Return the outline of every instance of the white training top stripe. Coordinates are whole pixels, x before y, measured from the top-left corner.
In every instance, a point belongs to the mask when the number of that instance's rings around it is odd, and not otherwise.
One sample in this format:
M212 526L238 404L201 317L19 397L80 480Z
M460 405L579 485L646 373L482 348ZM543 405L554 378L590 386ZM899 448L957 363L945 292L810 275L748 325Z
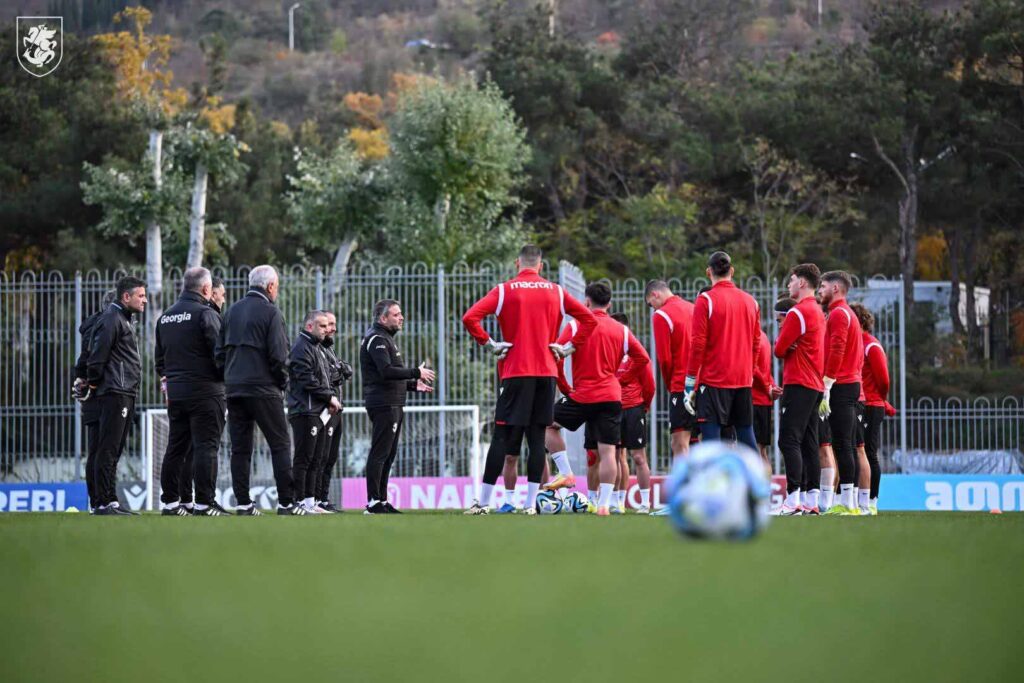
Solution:
M708 317L710 320L713 310L713 299L708 295L710 294L706 292L701 294L701 296L707 299L708 303Z
M495 317L500 316L503 308L504 300L505 296L504 283L498 284L498 301L495 312Z
M806 333L806 322L804 316L796 307L792 307L788 314L795 314L798 318L800 322L801 328L801 335Z
M841 310L846 316L848 320L848 327L852 325L852 317L850 311L849 311L845 308L840 307L839 310Z
M566 315L564 297L564 292L563 288L559 285L557 285L559 296L560 307L561 313L564 317Z
M867 356L869 352L872 347L877 347L881 349L882 349L880 343L874 342L872 342L865 347L865 357Z
M568 323L573 337L575 336L578 330L578 325L575 319L570 319Z
M670 332L674 332L674 327L673 323L671 319L667 313L659 309L655 313L655 315L661 315L665 320L669 326Z
M370 350L370 346L372 343L374 339L375 339L380 335L373 335L367 340L366 347L368 351Z
M623 352L624 356L628 355L629 341L629 337L630 333L628 328L623 324L623 334L624 332L623 341Z

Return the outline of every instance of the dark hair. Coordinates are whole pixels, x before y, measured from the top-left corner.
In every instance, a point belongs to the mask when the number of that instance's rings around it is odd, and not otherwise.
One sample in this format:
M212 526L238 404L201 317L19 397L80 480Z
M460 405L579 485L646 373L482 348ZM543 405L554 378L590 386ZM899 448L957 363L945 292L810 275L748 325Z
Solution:
M859 302L855 302L849 304L859 321L863 330L869 333L874 332L875 318L873 315L865 305Z
M601 281L589 283L585 290L585 296L591 300L595 305L601 307L607 306L611 301L611 297L612 293L609 285Z
M213 289L220 287L225 287L224 281L221 277L217 276L212 276L211 285Z
M620 323L628 327L629 323L628 321L628 317L625 313L621 312L614 312L610 317Z
M541 263L543 256L542 250L535 245L527 244L522 247L519 252L518 257L522 265L538 265Z
M312 322L321 317L325 317L326 313L325 311L317 309L313 309L308 312L304 319L303 324L303 329Z
M140 287L145 287L146 285L144 281L134 276L125 276L118 280L116 284L116 291L117 301L122 302L124 294Z
M102 302L103 307L107 307L112 303L117 300L117 292L114 288L105 292Z
M824 273L821 277L821 282L840 282L843 286L844 292L848 292L852 285L852 278L847 272L839 270Z
M812 289L817 289L821 278L820 271L817 265L810 263L805 263L794 266L791 270L790 274L806 280Z
M730 257L725 251L715 251L709 258L708 265L713 275L720 277L728 275L729 271L732 266Z
M671 291L666 281L659 279L652 279L646 284L644 292L644 299L646 300L653 291Z
M391 299L382 299L375 304L373 310L373 322L379 322L380 318L388 312L392 306L400 306L400 304L397 300Z
M774 310L776 314L786 313L795 306L797 302L793 299L788 297L780 297L774 305Z

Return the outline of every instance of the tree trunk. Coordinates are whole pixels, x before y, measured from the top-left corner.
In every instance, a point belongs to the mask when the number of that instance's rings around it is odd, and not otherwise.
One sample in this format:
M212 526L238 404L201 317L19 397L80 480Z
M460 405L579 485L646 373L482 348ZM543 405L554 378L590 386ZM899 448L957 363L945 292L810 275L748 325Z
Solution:
M906 183L904 195L898 203L900 228L899 255L908 319L912 319L912 311L914 300L914 281L916 266L916 231L918 215L918 179L916 147L914 140L915 133L905 136L903 143L903 172Z
M204 258L205 234L205 217L207 197L208 177L208 168L200 161L196 167L192 201L189 246L186 268L191 268L201 266Z
M962 228L958 225L946 231L951 279L951 286L949 304L949 313L954 333L962 338L966 335L963 323L959 315L960 293L960 257Z
M155 299L161 294L163 277L162 266L162 242L161 227L155 218L150 220L146 227L146 259L147 281L147 293L150 298ZM149 137L149 155L153 162L153 174L154 184L158 190L161 186L162 181L161 172L162 140L163 135L161 131L151 129Z
M347 268L351 257L358 245L358 238L353 235L344 239L339 246L336 252L327 288L328 302L335 298L340 296L343 287L347 276ZM330 303L328 305L332 307Z
M967 332L967 345L968 357L971 362L979 362L983 355L981 347L980 331L977 318L976 296L975 287L977 283L976 243L979 232L974 229L968 236L964 249L964 277L966 285L965 306L965 312Z

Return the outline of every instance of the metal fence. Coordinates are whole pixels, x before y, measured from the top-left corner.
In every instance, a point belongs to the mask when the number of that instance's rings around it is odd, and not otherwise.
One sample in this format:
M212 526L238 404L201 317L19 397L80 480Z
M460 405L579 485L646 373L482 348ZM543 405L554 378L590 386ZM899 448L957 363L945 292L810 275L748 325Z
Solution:
M125 273L90 271L66 278L59 273L0 273L0 480L61 481L81 478L84 447L78 410L69 393L74 360L81 346L77 326L99 307L103 294ZM386 296L402 302L407 322L398 342L409 362L429 361L439 372L435 393L411 398L414 404L477 404L485 422L492 412L497 382L493 360L482 352L461 326L462 313L499 281L512 276L511 266L484 263L473 265L460 264L448 269L420 264L379 268L362 265L349 269L337 291L332 291L330 271L299 266L281 268L280 305L291 335L298 333L305 312L312 307L333 309L338 317L337 355L356 361L358 345L367 327L373 302ZM883 433L883 462L896 450L930 448L983 449L996 429L1006 447L1020 449L1020 429L958 428L954 424L989 425L1024 421L1021 402L962 406L907 401L905 386L905 328L898 282L889 287L855 287L850 298L863 300L876 315L876 334L887 350L894 385L890 401L902 410L898 418L885 421ZM159 311L175 302L182 274L171 270L137 326L145 370L137 410L162 407L152 355L152 325ZM634 333L654 354L650 312L643 300L643 282L627 279L613 282L613 308L627 313ZM669 465L666 393L659 379L650 446L653 468L663 472ZM749 278L739 283L758 300L767 316L781 289L778 283ZM245 294L249 268L213 269L225 281L229 304ZM585 275L574 266L562 262L553 275L571 292L581 296ZM673 291L692 301L707 282L700 280L671 280ZM129 470L140 466L140 430L133 429L124 461ZM359 406L362 388L358 374L346 389L346 403ZM492 334L499 334L493 317L484 324ZM770 337L777 333L770 315L765 321ZM485 424L484 441L490 441Z

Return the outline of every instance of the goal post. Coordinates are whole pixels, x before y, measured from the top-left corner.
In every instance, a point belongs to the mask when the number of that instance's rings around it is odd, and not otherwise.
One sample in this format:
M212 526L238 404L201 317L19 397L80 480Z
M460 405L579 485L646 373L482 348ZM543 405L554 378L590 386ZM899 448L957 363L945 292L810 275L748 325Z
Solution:
M470 477L475 498L479 499L482 464L480 409L478 405L406 405L399 450L391 473L391 477ZM159 509L161 488L160 475L169 435L169 425L166 407L143 410L141 422L143 469L145 480L145 510ZM344 407L339 460L332 474L332 482L347 478L364 477L371 432L369 419L364 407ZM269 450L258 428L254 427L254 448L251 477L253 485L275 486ZM218 472L216 486L219 500L231 497L230 446L227 425L225 427L218 452Z

